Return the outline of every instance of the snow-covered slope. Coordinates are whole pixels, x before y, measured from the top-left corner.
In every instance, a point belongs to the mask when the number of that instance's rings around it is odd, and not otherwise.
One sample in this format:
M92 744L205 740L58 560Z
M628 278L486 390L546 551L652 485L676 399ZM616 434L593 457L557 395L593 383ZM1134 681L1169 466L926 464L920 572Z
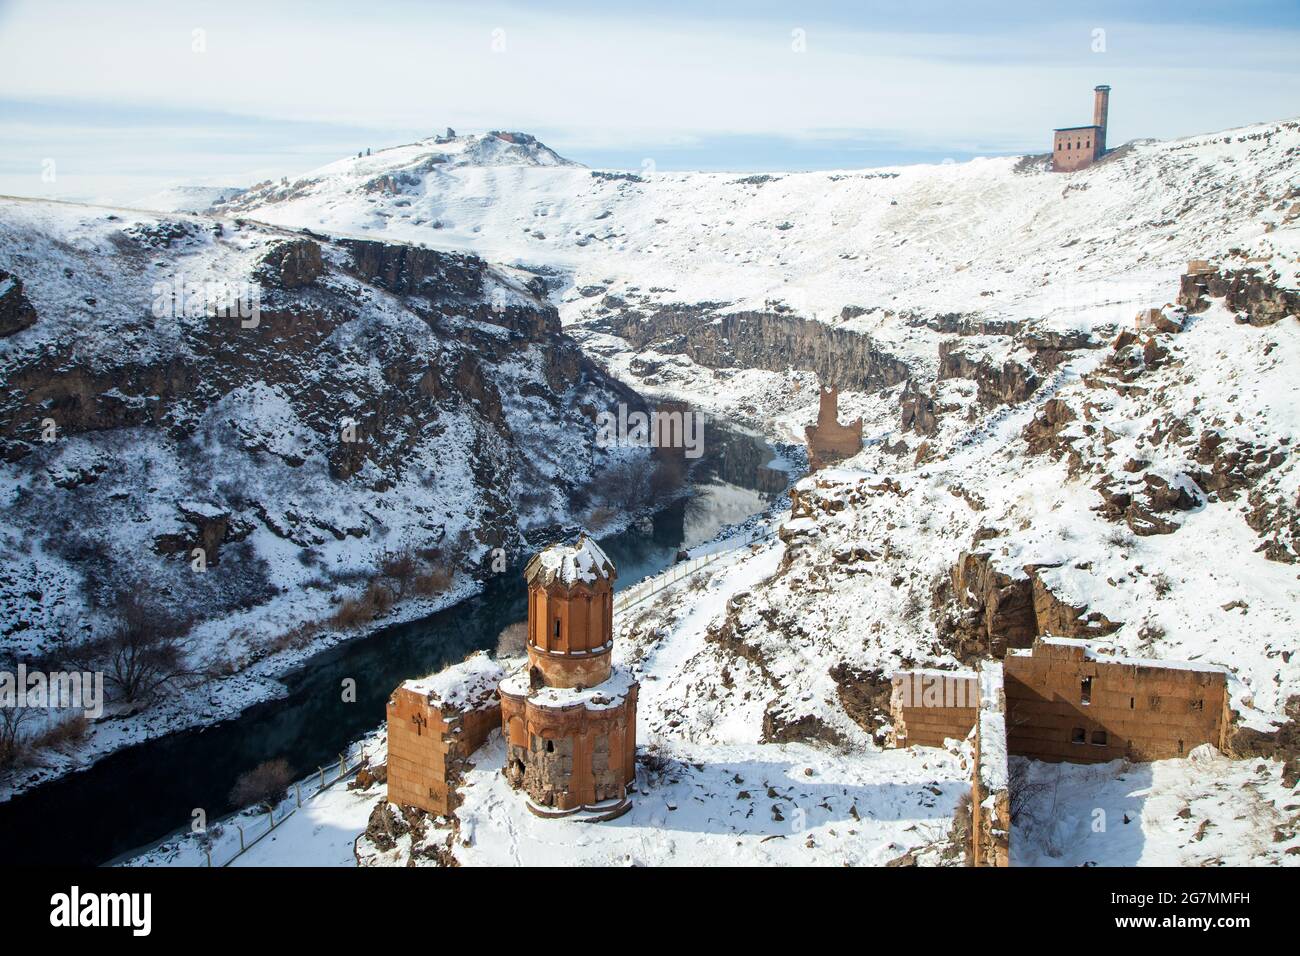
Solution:
M167 665L211 690L212 708L196 709L184 694L142 694L130 707L168 711L168 720L150 719L150 731L219 717L273 689L268 679L407 598L406 615L466 595L499 551L502 566L524 552L524 534L612 510L591 484L612 463L638 464L647 451L597 447L595 411L639 399L592 365L564 333L536 275L466 257L393 244L338 241L201 217L153 215L58 203L0 202L0 381L0 668L21 660L53 666L89 652L74 645L114 631L122 604L134 595L162 619L193 627L180 660ZM95 725L89 742L1 782L25 785L131 738L127 720ZM219 308L234 302L256 307L225 316ZM350 618L335 616L350 600L362 602ZM637 493L626 481L619 502Z
M236 199L228 214L346 234L406 238L545 268L567 329L614 374L646 391L677 395L792 438L816 418L818 383L841 385L841 419L863 418L863 451L800 482L792 510L771 517L780 534L618 618L615 657L641 678L638 738L644 745L634 814L600 827L535 820L502 787L491 746L468 776L458 824L433 824L420 840L465 862L952 861L947 826L970 761L964 746L885 754L889 672L901 667L959 668L1042 632L1091 639L1103 653L1223 664L1231 673L1236 755L1265 758L1191 767L1183 760L1145 770L1151 793L1125 792L1127 768L1063 774L1064 803L1152 811L1138 842L1114 820L1115 842L1054 854L1054 836L1028 819L1012 836L1021 862L1238 859L1232 846L1276 842L1266 858L1295 862L1297 753L1300 478L1292 451L1300 419L1293 380L1300 354L1296 290L1300 282L1300 123L1280 122L1168 142L1134 142L1080 173L1053 175L1036 159L791 175L613 173L529 162L477 162L428 142L357 159ZM1251 774L1261 781L1252 819L1195 848L1180 824L1160 826L1173 794L1194 805ZM1180 279L1196 259L1211 260L1206 276Z
M240 187L187 185L182 184L170 186L137 200L130 201L129 205L143 209L161 212L202 212L215 203L228 201L243 192Z
M628 381L728 410L794 438L813 417L816 379L846 387L843 418L863 414L869 447L855 463L876 477L910 481L929 505L884 509L885 524L931 520L931 529L888 538L915 556L901 570L924 590L913 599L930 604L929 589L986 524L998 531L996 565L1091 564L1089 572L1043 571L1065 600L1123 623L1116 640L1166 656L1200 656L1225 643L1207 636L1236 625L1237 598L1250 604L1250 626L1231 646L1257 704L1276 714L1300 685L1295 667L1276 656L1294 625L1297 477L1288 447L1300 421L1289 378L1298 358L1295 320L1239 325L1222 305L1196 316L1165 311L1186 333L1156 332L1110 347L1138 311L1174 303L1189 259L1208 259L1225 275L1251 269L1275 290L1300 286L1300 122L1278 122L1166 142L1142 141L1123 146L1089 169L1065 175L1048 172L1042 160L1001 159L867 171L753 176L687 173L613 174L570 167L469 162L465 150L432 164L427 143L339 163L290 185L288 195L240 197L240 211L269 220L426 239L568 270L561 312L587 348ZM894 606L905 595L886 587L887 608L856 600L844 605L870 617L885 649L923 648L932 625ZM1147 606L1118 561L1168 576L1188 597ZM401 171L409 176L399 195L361 185ZM839 513L839 521L872 522L883 509L875 503ZM1227 569L1212 558L1228 549L1245 553ZM719 325L720 315L749 315L743 324ZM860 531L878 552L882 531ZM1020 434L1038 415L1037 437ZM836 363L852 344L854 364ZM839 587L867 587L867 575Z
M485 140L416 144L334 164L283 185L251 190L223 208L271 222L423 241L441 248L472 248L494 260L544 263L573 270L565 320L577 319L598 303L577 294L582 288L655 303L720 301L752 309L777 300L804 315L836 322L846 304L869 310L845 325L907 344L908 333L894 317L908 311L926 315L952 312L1005 318L1056 317L1068 325L1079 305L1146 301L1167 287L1170 273L1189 259L1228 256L1274 266L1294 285L1298 246L1295 222L1295 154L1300 145L1300 123L1286 121L1167 142L1142 141L1120 148L1091 169L1066 175L1048 173L1041 162L1004 158L856 171L761 175L662 172L612 173L535 161L506 164L469 159Z

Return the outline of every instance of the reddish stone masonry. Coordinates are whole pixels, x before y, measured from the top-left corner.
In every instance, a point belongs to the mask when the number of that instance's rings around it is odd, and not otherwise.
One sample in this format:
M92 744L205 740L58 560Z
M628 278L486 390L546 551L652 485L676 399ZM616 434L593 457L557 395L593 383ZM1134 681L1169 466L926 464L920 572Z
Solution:
M810 470L815 471L834 463L853 456L861 450L863 425L861 417L845 426L838 423L838 388L831 387L820 391L818 420L815 425L806 426L805 430Z
M1106 153L1106 137L1110 86L1100 85L1094 89L1094 116L1092 125L1054 129L1052 160L1052 171L1067 172L1089 167Z
M529 809L541 816L562 816L584 811L606 820L629 810L628 788L635 780L637 682L625 668L612 666L612 591L617 569L597 544L582 535L574 545L552 545L535 556L524 571L529 590L527 665L509 676L483 653L428 679L406 682L395 690L388 704L388 793L390 802L422 808L438 815L450 815L459 802L455 787L470 757L495 727L500 727L508 750L503 773L513 786L526 792Z
M1226 753L1232 718L1225 669L1186 662L1125 658L1100 653L1094 644L1078 639L1039 637L1029 649L1009 651L1004 661L984 661L978 674L978 703L971 705L972 678L967 672L901 671L892 676L893 745L941 745L945 739L974 737L976 765L972 783L972 860L976 866L1006 866L1009 853L1009 800L1006 765L1008 755L1055 762L1094 763L1122 758L1142 762L1187 756L1198 745L1209 743Z
M524 571L529 588L528 667L501 682L502 731L507 743L505 774L512 785L527 792L530 810L546 815L592 810L622 812L628 808L627 787L635 779L636 711L638 684L625 669L612 667L612 592L617 570L604 552L584 535L573 546L553 545L535 556Z
M483 744L490 732L501 724L501 707L495 688L504 671L481 652L453 671L422 680L406 681L393 692L387 704L388 749L387 778L389 802L421 808L435 815L448 816L460 801L455 788L473 752Z

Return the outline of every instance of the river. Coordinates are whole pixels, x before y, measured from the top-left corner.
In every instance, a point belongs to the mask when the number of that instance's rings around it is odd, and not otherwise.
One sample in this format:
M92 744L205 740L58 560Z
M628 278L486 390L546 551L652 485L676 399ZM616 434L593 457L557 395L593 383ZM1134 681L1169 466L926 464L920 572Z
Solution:
M480 594L422 619L383 627L366 636L324 651L284 677L287 695L251 707L236 718L160 737L113 753L89 767L33 789L0 806L0 862L6 865L59 864L99 864L159 840L189 823L193 809L203 808L211 821L234 810L227 796L238 775L271 758L287 759L297 778L336 761L340 749L384 722L386 698L401 680L436 671L476 650L493 648L502 629L526 615L526 593L519 567L489 580ZM721 529L767 509L788 484L789 474L771 466L778 453L767 441L711 421L706 426L705 453L691 474L691 493L600 543L619 569L618 587L626 587L671 565L679 551L712 540ZM355 702L343 702L343 680L355 680Z

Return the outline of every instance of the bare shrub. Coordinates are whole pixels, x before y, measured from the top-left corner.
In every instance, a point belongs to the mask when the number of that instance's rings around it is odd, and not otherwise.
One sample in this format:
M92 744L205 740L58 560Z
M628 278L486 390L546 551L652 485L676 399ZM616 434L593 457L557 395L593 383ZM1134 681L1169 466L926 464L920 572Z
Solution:
M230 802L237 807L246 807L256 804L271 807L283 799L292 780L292 771L287 761L281 757L263 762L251 770L239 775L229 795Z
M1165 597L1172 592L1174 585L1173 581L1164 573L1156 573L1151 579L1156 596L1161 598Z
M674 782L673 773L680 768L678 762L666 754L655 745L651 744L641 753L637 755L636 761L645 772L644 781L647 788L654 788L663 785L667 782Z
M1135 537L1125 529L1119 528L1109 530L1104 538L1105 543L1117 549L1126 550L1131 548L1135 545L1136 541Z
M271 653L276 653L291 649L298 650L308 647L319 631L321 626L316 622L304 622L277 635L267 642L267 650Z
M523 620L511 624L504 628L499 634L495 651L495 658L504 658L521 656L526 653L527 625Z
M656 497L667 495L679 490L686 483L687 467L684 459L670 455L659 459L651 475L649 484L651 494Z
M595 498L616 511L630 511L639 507L646 501L647 493L646 470L642 461L625 459L617 461L598 473L591 483L591 491Z
M37 717L39 711L26 707L2 707L0 711L0 768L12 766L20 762L27 755L29 742L24 736L22 727Z
M393 582L394 597L400 600L406 594L419 571L419 564L413 552L409 548L401 551L391 551L384 554L380 561L380 576Z
M445 592L451 587L453 577L450 572L442 568L434 568L416 576L411 587L412 593L421 596L426 597Z
M40 750L54 748L67 748L84 738L89 729L90 721L83 715L79 713L50 725L32 740L31 745L33 749Z
M945 858L955 859L960 853L968 865L972 864L971 854L967 851L971 843L973 820L973 810L971 793L968 788L962 792L954 809L952 823L948 837L950 849Z
M392 589L381 581L372 581L362 598L363 603L370 609L370 615L371 619L389 611L395 603L397 596Z
M134 703L148 700L166 687L192 674L185 664L189 623L147 602L142 596L147 590L143 585L118 594L110 610L115 623L106 634L93 638L71 648L68 655L81 669L104 672L105 680L123 700Z
M371 610L366 606L363 600L355 599L347 599L341 603L331 620L338 627L348 629L356 627L369 622L373 617Z
M335 626L346 629L363 626L391 609L397 599L392 587L377 578L371 582L360 597L343 601L330 620Z
M1010 760L1008 783L1008 791L1010 803L1010 817L1013 825L1018 825L1033 817L1031 807L1041 794L1048 790L1048 784L1039 782L1030 782L1030 762L1022 759Z

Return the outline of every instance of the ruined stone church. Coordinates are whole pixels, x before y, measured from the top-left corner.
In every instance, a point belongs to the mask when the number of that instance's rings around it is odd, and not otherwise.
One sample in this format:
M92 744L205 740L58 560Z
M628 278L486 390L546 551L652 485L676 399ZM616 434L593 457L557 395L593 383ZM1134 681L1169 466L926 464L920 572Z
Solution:
M389 697L388 710L388 800L439 815L451 814L460 801L455 788L471 756L499 726L506 745L504 775L534 814L547 818L582 814L589 820L613 819L630 809L629 788L635 778L637 682L627 669L612 664L614 564L598 545L584 534L574 544L554 544L535 555L523 572L528 588L527 663L510 676L483 654L443 674L405 682Z

